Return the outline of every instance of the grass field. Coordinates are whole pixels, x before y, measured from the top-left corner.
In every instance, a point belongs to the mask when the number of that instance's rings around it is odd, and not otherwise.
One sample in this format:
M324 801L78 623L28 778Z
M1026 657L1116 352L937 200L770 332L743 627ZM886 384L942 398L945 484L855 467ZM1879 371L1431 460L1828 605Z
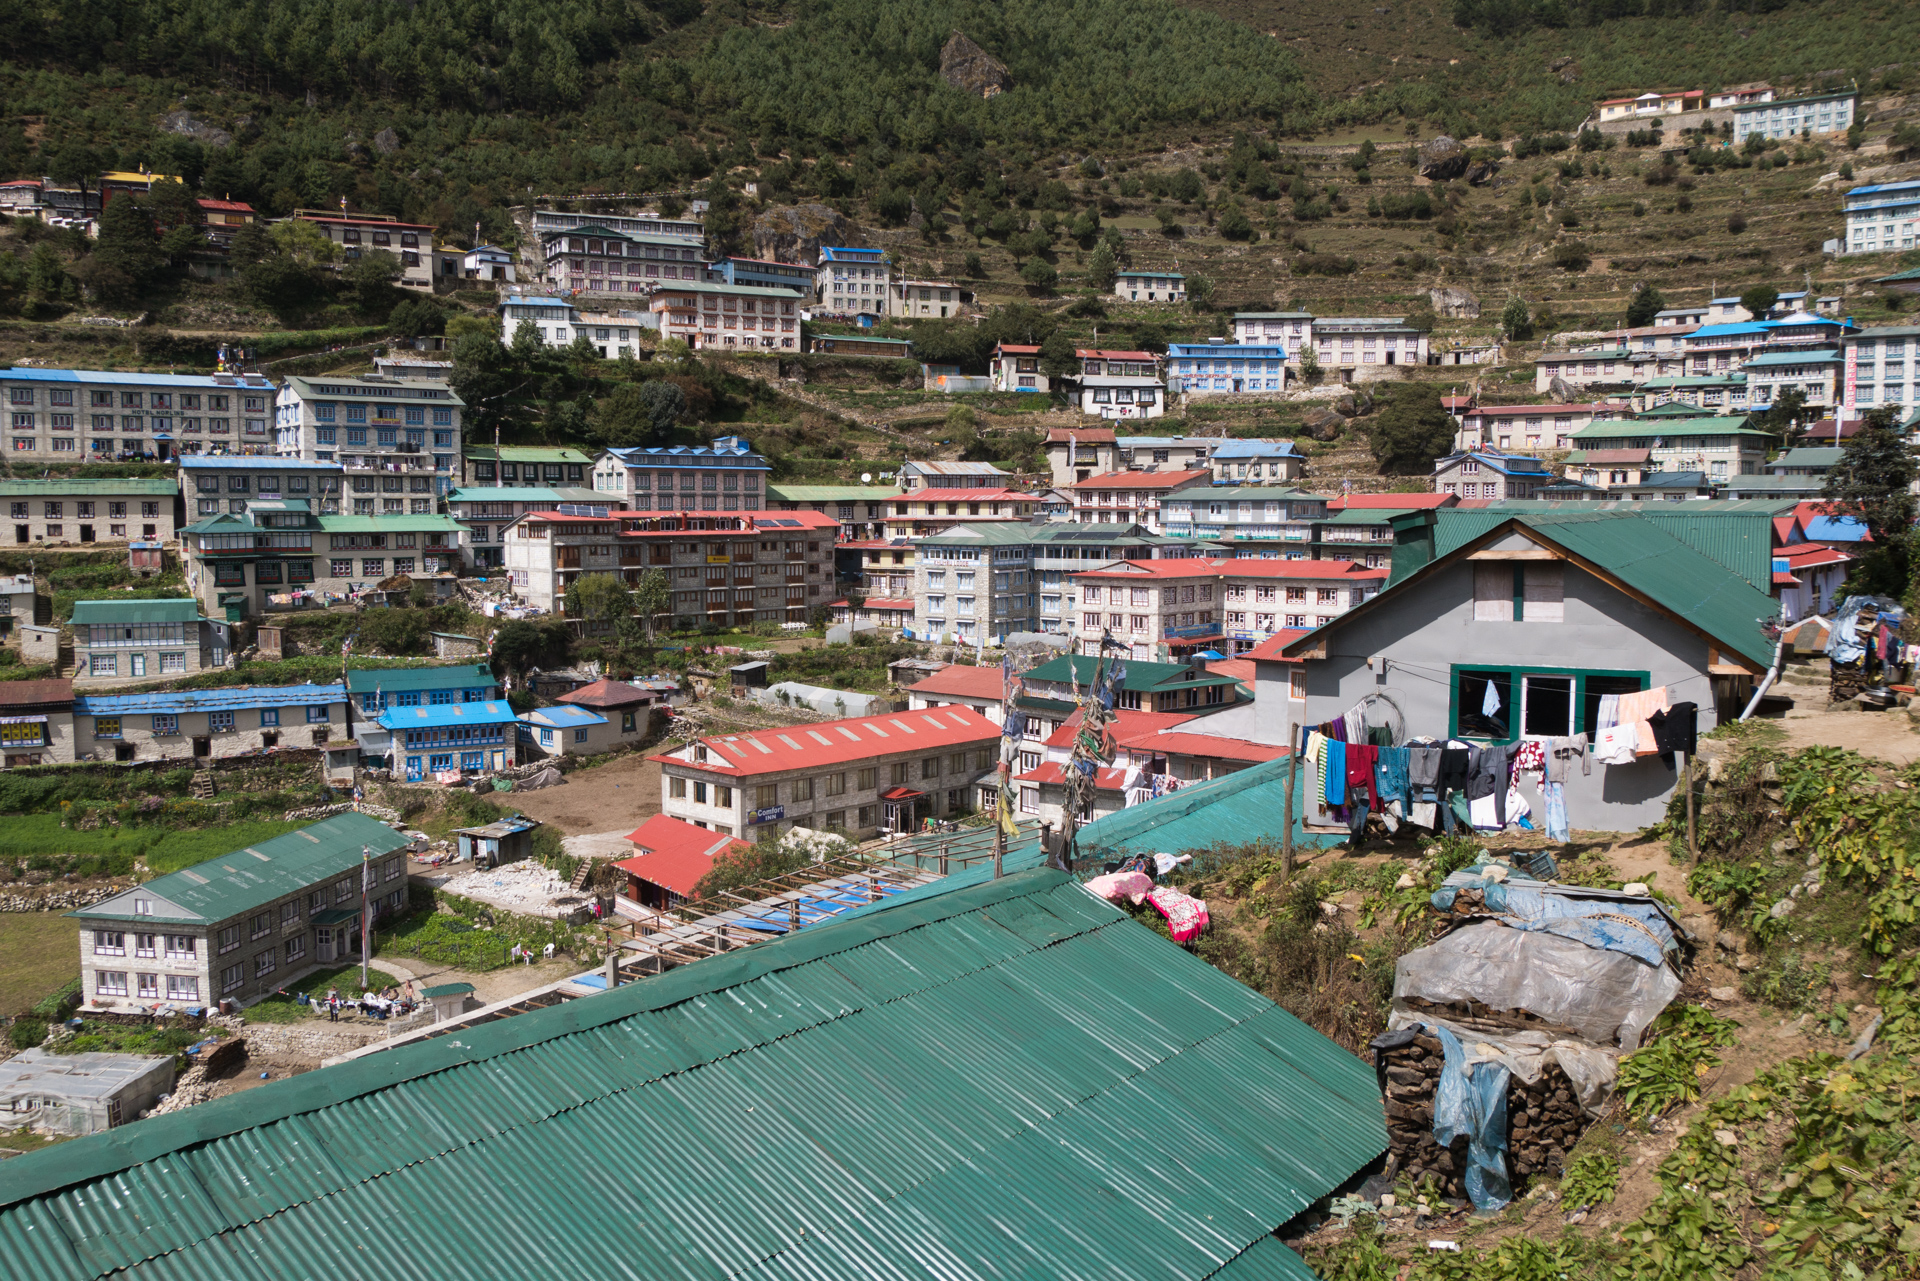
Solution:
M36 1002L79 975L79 956L76 925L60 913L0 913L0 955L7 959L0 966L0 1013L9 1016L26 1011Z
M305 824L276 821L248 821L188 830L121 826L77 831L61 827L59 814L9 815L0 820L0 858L30 859L41 856L58 858L68 856L143 857L154 872L168 872L296 830Z

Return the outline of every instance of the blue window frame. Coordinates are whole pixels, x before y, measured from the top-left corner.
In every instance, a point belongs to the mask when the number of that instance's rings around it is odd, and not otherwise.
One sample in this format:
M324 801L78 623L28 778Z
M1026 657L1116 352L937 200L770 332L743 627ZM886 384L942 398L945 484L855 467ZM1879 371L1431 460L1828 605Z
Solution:
M397 443L397 429L388 427L376 428L376 435L377 443L381 445L392 445Z
M409 444L423 447L425 443L425 428L407 428L406 433L406 439Z
M553 729L542 727L539 731L539 741L543 747L549 747L553 745Z
M429 756L429 770L436 773L452 769L454 757L452 753L442 753Z
M366 419L366 406L362 404L348 404L345 408L345 420L350 423L364 423Z
M259 709L259 722L261 727L265 728L278 727L280 723L280 711L276 708Z
M336 438L337 432L336 428L330 427L316 428L316 443L324 445L333 445L337 443Z
M454 691L449 689L430 691L430 704L435 705L446 705L454 702Z
M586 743L588 740L588 729L584 727L580 727L575 729L573 733L573 741L577 743Z
M331 423L336 420L336 407L331 404L317 404L314 408L314 414L316 422Z
M422 776L422 757L415 755L408 755L406 759L405 767L409 781L419 781Z
M152 720L152 733L157 736L169 736L178 734L178 719L176 715L153 715Z
M453 433L449 431L435 431L433 443L435 448L451 448L453 444Z
M424 426L425 418L425 409L418 407L406 407L403 411L405 423L409 425L419 424Z
M461 753L461 770L466 771L478 771L485 768L485 753L481 751L471 751Z
M365 427L355 428L349 427L347 431L347 445L352 446L364 446L367 442L367 433Z
M453 422L453 413L451 409L434 409L432 422L436 426L451 426Z
M399 692L391 697L393 706L404 707L416 707L421 706L421 694L417 691Z
M330 708L326 705L309 705L306 710L306 718L308 723L325 723L329 721Z

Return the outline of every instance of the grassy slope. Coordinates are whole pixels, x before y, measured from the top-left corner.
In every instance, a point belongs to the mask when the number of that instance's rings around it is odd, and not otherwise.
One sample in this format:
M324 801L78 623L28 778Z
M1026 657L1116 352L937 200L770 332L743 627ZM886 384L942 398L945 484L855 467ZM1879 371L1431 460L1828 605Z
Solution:
M276 821L247 821L188 830L119 826L77 831L61 827L59 814L8 815L0 827L0 858L30 859L40 855L125 855L144 858L154 873L171 872L240 848L287 833L305 824Z
M60 913L0 913L0 954L8 958L0 967L0 1011L8 1015L26 1010L35 1002L79 975L79 957L75 925Z

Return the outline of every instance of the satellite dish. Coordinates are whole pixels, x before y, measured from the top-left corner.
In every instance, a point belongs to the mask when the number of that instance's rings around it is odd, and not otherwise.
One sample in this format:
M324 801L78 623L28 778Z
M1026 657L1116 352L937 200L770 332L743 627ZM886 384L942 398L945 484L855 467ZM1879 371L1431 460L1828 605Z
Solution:
M861 478L862 484L870 484L872 480L871 473L862 473Z

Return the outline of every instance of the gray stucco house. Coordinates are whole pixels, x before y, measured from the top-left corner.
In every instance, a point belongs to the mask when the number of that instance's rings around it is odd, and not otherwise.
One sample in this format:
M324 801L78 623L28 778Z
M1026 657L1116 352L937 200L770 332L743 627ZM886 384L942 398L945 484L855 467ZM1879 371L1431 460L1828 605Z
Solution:
M1490 744L1594 732L1601 697L1666 687L1672 703L1695 702L1702 734L1738 711L1773 658L1773 645L1758 625L1779 607L1754 575L1771 573L1765 516L1719 526L1689 526L1666 512L1618 508L1594 512L1466 512L1469 523L1427 510L1395 519L1394 577L1387 590L1303 637L1270 643L1254 654L1262 719L1312 726L1335 719L1374 694L1377 724L1388 702L1405 716L1407 734ZM1618 832L1661 819L1678 776L1656 755L1570 772L1565 791L1570 827ZM1538 822L1545 809L1537 788L1524 776L1521 788Z

